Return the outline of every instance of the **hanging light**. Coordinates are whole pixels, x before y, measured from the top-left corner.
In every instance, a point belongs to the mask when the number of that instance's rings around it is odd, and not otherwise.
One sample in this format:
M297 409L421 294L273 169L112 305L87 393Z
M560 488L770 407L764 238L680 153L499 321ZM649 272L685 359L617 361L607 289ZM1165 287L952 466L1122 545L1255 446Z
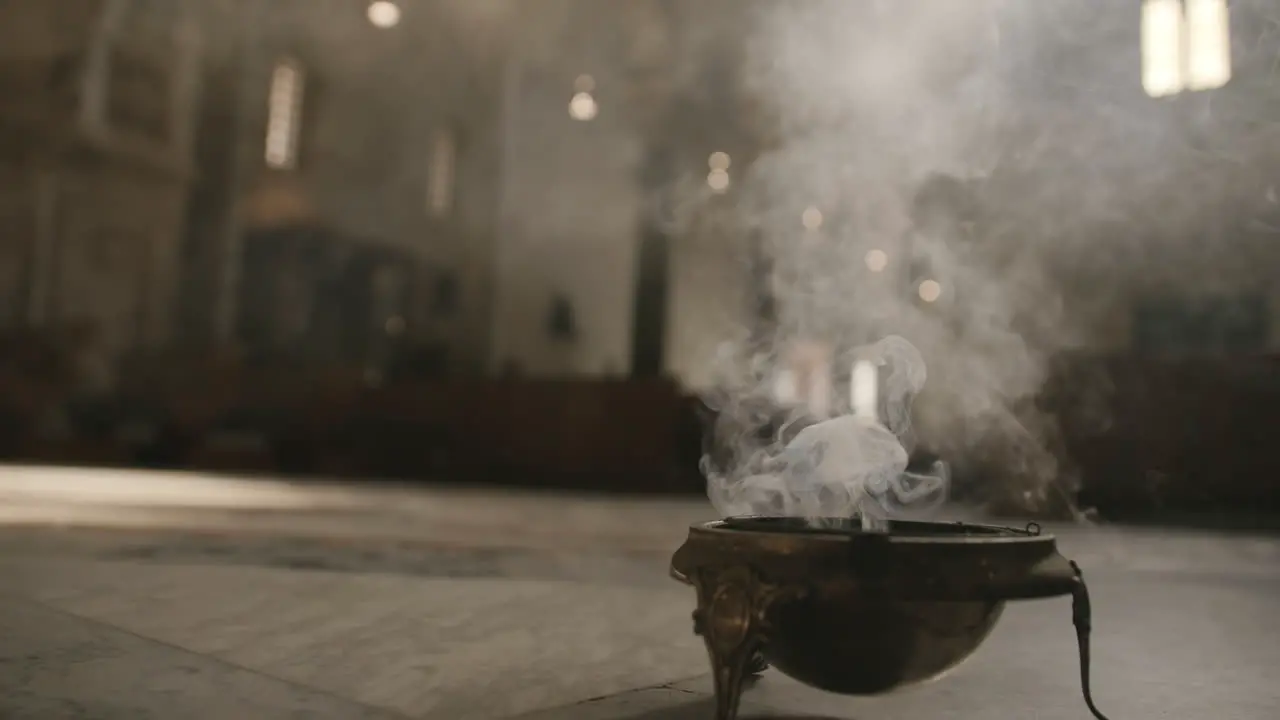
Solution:
M804 210L801 216L802 225L808 230L815 231L821 228L824 219L821 210L813 205Z
M876 273L884 271L888 265L889 261L889 257L885 251L878 249L871 249L865 256L864 261L867 267L871 272Z
M730 177L727 170L720 169L716 169L710 171L707 177L707 185L715 194L721 194L727 191L730 184Z
M937 301L942 295L942 287L940 283L935 280L927 279L920 283L918 290L918 294L921 300L927 303L932 303Z
M568 109L569 115L575 120L582 122L592 121L598 114L598 104L592 94L596 86L593 76L586 74L581 74L575 79L574 86L575 93L571 98Z
M371 24L380 29L388 29L396 26L401 20L401 11L399 6L389 0L376 0L368 5L367 12L367 17Z
M593 120L598 114L598 106L593 96L587 92L577 92L571 99L569 105L569 114L575 120L582 122L587 122Z

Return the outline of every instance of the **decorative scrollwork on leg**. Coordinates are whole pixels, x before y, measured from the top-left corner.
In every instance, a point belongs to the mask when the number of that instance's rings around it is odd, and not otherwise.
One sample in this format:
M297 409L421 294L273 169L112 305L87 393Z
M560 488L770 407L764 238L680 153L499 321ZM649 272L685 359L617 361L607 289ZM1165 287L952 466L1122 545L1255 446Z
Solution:
M694 613L694 630L706 643L712 667L716 699L716 720L735 720L745 678L763 670L763 650L767 642L771 610L779 601L797 599L804 591L786 590L765 581L750 567L739 566L725 569L705 569L699 572L694 583L698 593L698 608Z

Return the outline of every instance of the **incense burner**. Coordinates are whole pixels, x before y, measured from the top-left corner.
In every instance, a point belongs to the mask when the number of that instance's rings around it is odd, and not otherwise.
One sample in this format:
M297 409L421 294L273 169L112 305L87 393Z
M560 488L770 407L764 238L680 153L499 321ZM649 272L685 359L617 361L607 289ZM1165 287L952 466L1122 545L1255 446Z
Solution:
M711 662L719 720L734 720L745 678L769 665L800 682L831 692L852 695L879 694L938 678L970 656L986 639L1008 601L1070 595L1074 596L1086 700L1095 715L1087 680L1089 613L1087 594L1079 569L1057 551L1055 539L1033 524L1024 529L969 524L893 521L886 532L864 532L858 519L809 520L777 517L743 517L693 526L685 543L672 557L671 576L697 589L694 631L704 639Z

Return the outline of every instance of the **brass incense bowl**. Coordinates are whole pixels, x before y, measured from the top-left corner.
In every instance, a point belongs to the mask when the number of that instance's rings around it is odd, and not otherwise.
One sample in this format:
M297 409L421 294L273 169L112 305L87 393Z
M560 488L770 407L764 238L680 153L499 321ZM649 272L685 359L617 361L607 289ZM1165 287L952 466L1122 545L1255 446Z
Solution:
M1019 529L973 524L893 521L888 532L864 532L858 519L832 519L816 523L797 518L745 517L692 526L687 540L671 559L671 574L698 591L693 630L704 638L712 665L718 720L734 720L745 678L769 665L805 684L839 694L867 695L884 693L942 676L972 654L988 636L1008 601L1074 595L1085 691L1091 711L1087 680L1088 601L1079 569L1057 551L1055 539L1034 525Z

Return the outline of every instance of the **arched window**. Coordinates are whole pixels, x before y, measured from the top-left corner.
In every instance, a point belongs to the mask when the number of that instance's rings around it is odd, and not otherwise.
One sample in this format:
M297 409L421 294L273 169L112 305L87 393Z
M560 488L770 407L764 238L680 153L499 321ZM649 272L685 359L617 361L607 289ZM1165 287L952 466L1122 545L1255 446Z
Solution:
M457 147L457 136L451 127L441 127L434 132L431 139L427 179L427 210L432 217L443 218L451 214L455 200Z
M294 58L280 58L272 69L268 102L268 111L264 155L265 163L273 169L290 170L296 167L301 130L303 105L306 75L302 64Z

